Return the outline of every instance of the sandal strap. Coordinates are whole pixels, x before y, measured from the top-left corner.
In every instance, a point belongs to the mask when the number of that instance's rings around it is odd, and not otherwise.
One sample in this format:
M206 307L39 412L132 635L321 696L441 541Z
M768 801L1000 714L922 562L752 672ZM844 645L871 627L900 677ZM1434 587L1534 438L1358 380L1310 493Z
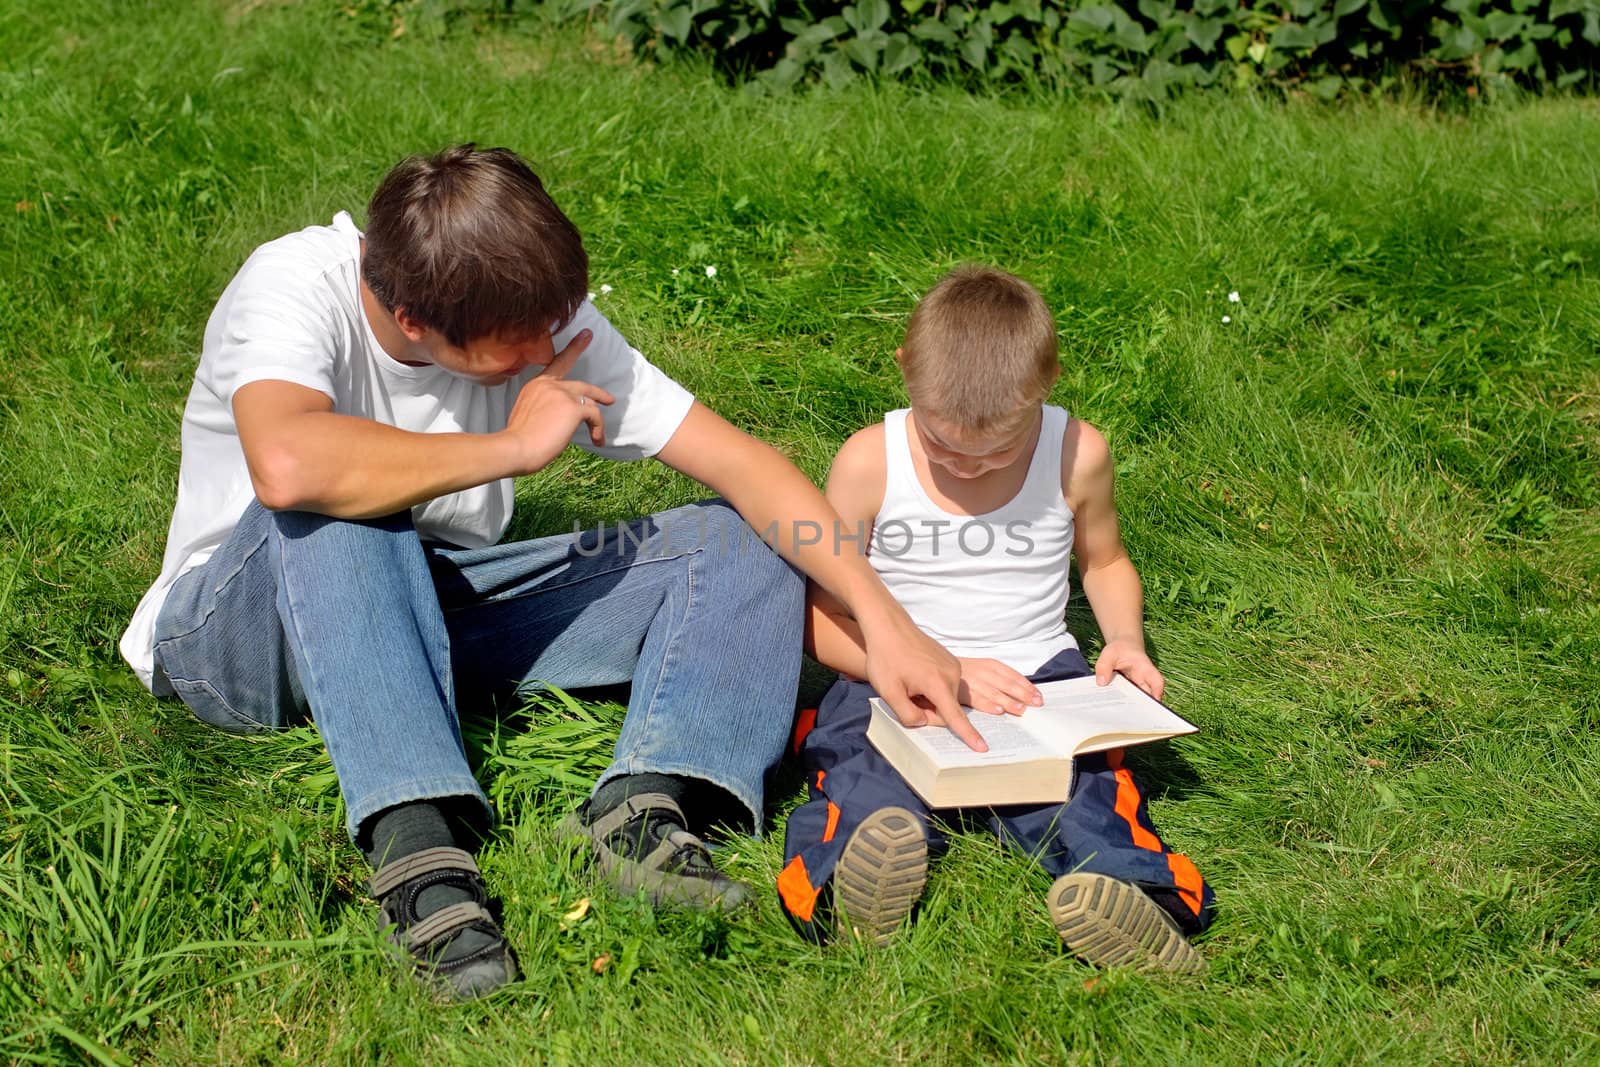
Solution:
M395 938L406 950L416 954L438 940L480 922L494 923L492 915L477 902L468 901L450 905L431 914L426 918L395 934Z
M454 847L436 847L415 852L385 865L373 874L369 882L369 891L374 898L380 900L404 883L422 875L444 870L465 872L481 878L480 871L470 853Z
M597 838L606 838L621 828L630 820L643 813L654 810L666 811L674 815L680 826L685 824L683 812L675 800L666 794L658 793L642 793L630 796L609 812L595 820L590 827L590 833Z
M668 862L686 847L697 850L703 854L707 853L706 847L703 841L686 831L674 831L663 837L655 849L640 862L643 867L653 870L666 870Z

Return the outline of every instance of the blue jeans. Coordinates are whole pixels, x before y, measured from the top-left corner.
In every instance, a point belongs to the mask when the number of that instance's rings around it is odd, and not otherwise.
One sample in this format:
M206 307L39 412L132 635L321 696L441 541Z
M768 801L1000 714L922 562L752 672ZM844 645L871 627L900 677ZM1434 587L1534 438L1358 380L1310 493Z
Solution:
M338 776L353 840L369 817L404 801L463 800L488 823L490 807L465 760L457 707L478 711L528 685L579 687L632 682L630 702L612 762L596 785L618 775L653 772L687 776L721 786L760 820L765 774L779 757L790 730L800 663L803 582L726 503L707 502L577 533L465 551L420 541L408 514L352 522L304 512L272 512L252 501L225 544L173 586L156 625L155 662L196 717L233 733L276 729L314 718Z

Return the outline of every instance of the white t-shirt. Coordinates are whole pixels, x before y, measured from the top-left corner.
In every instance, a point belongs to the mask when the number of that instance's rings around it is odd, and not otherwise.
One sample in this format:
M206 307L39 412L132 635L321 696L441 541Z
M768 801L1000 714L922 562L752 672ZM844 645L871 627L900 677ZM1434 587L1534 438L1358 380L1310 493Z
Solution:
M542 368L530 368L506 383L486 387L433 366L411 367L392 359L379 345L362 310L359 284L360 234L349 214L340 212L329 226L311 227L263 245L253 253L223 293L207 324L200 361L182 418L179 486L160 576L140 602L119 648L144 684L160 696L172 691L153 669L153 628L170 587L183 573L205 562L227 537L254 494L233 417L232 396L242 385L261 380L288 381L329 395L336 411L412 431L485 433L502 430L521 386ZM588 301L553 341L557 352L581 329L591 329L594 338L574 366L572 377L604 387L616 401L603 409L606 445L596 448L581 423L572 443L612 459L637 459L653 455L665 445L691 409L692 394L644 359ZM420 536L468 548L493 544L504 534L513 510L513 480L505 479L430 500L411 509Z

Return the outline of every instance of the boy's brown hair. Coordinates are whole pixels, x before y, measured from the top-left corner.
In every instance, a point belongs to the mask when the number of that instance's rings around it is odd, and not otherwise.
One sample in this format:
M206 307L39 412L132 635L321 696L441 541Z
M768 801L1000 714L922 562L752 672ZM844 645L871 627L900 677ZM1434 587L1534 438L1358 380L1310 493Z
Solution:
M529 338L569 321L587 295L588 261L578 230L558 208L530 167L511 150L462 144L430 156L411 156L387 172L370 201L361 270L364 281L387 310L400 309L456 346L483 337Z
M1038 291L1018 277L991 267L968 265L954 269L935 284L914 309L898 359L913 406L974 434L1009 431L1047 397L1060 372L1056 328L1052 315Z

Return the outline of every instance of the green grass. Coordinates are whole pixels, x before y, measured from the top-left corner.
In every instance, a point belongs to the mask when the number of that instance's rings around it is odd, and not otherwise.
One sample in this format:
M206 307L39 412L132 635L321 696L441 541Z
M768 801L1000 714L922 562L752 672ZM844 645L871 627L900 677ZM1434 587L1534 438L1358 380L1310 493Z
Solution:
M1446 115L1401 102L1330 109L1225 96L1191 100L1158 116L1079 100L860 89L763 101L690 69L639 70L577 31L538 28L381 44L331 2L182 5L27 1L0 22L0 974L0 1060L279 1063L1413 1062L1593 1061L1600 1057L1600 740L1600 290L1600 128L1592 101L1552 99ZM483 856L528 978L488 1004L437 1008L390 969L376 947L360 858L343 839L332 775L310 731L249 743L211 733L138 688L113 643L159 563L177 467L180 410L211 303L254 244L362 204L378 176L401 154L464 139L512 145L530 157L587 236L601 305L640 347L708 402L821 477L839 440L900 400L890 355L915 296L953 262L986 259L1033 279L1059 314L1066 360L1057 399L1107 432L1118 460L1124 530L1149 587L1149 633L1177 706L1205 732L1140 754L1158 823L1218 887L1220 908L1202 981L1091 971L1062 953L1043 913L1044 876L988 840L964 836L936 871L919 924L889 951L816 950L793 937L768 890L757 914L731 921L651 910L599 886L551 832L609 750L617 709L549 701L470 731L503 822ZM519 488L521 535L692 500L697 489L661 468L569 456ZM786 787L770 835L726 847L729 868L767 888L778 872Z

